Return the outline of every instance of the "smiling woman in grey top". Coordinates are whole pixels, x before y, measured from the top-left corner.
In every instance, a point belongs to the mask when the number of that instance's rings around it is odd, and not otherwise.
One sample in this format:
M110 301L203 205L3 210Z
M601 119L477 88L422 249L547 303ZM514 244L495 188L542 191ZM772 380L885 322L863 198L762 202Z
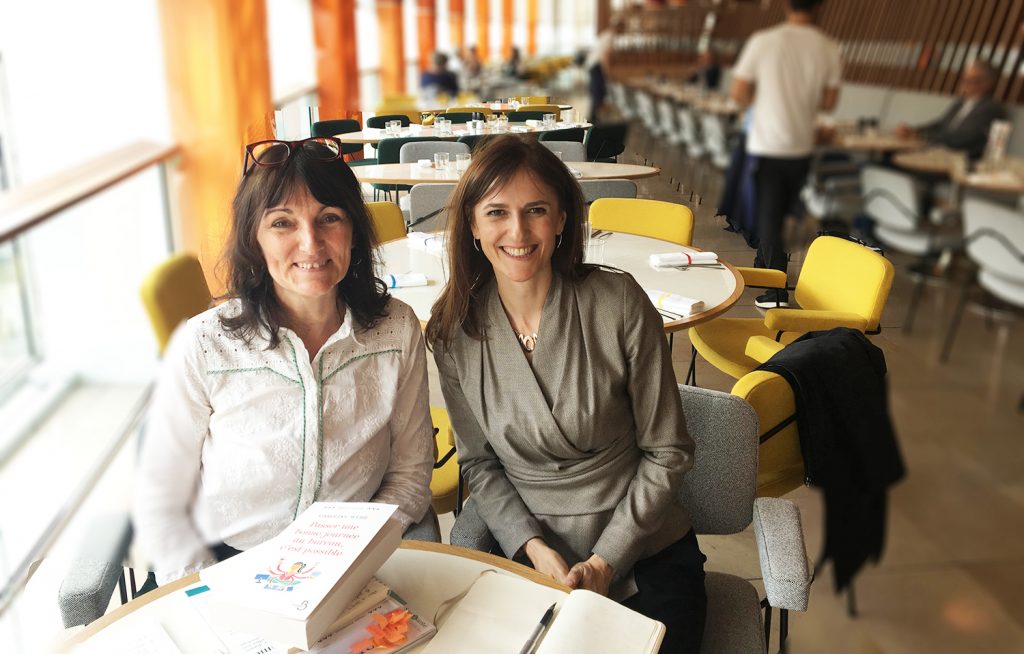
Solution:
M450 261L450 279L434 308L427 328L473 505L508 557L523 556L538 570L565 584L606 594L667 624L668 632L661 652L698 651L704 618L703 561L679 492L684 475L693 465L694 445L687 432L661 318L631 275L582 264L582 200L578 185L559 159L535 141L511 135L491 140L478 151L451 198L447 238Z

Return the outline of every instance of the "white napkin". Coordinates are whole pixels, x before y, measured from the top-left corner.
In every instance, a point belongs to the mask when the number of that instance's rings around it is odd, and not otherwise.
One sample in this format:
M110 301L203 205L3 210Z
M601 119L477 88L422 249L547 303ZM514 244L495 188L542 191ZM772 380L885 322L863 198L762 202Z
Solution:
M571 167L569 167L569 172L576 178L582 178L583 175L581 171L578 170Z
M499 102L495 102L490 105L491 109L496 110L501 110L503 105Z
M540 120L532 119L528 119L524 122L528 127L532 127L535 128L540 126L541 122Z
M516 126L511 126L510 131L514 133L526 133L530 131L528 127L524 126Z
M650 255L649 260L650 265L654 267L666 267L685 266L695 264L709 264L718 262L717 254L713 252L697 252L675 252Z
M404 274L383 274L382 279L389 288L402 288L424 286L428 285L428 279L426 275L422 273L408 273Z
M417 162L418 167L426 169L432 168L434 162L430 159L419 159Z
M669 312L681 315L687 317L703 309L704 303L700 300L696 300L667 292L657 290L645 289L647 295L654 306L658 308L664 309Z
M414 231L407 234L407 241L410 248L424 250L432 254L439 255L443 255L444 249L444 237L440 234L434 234Z

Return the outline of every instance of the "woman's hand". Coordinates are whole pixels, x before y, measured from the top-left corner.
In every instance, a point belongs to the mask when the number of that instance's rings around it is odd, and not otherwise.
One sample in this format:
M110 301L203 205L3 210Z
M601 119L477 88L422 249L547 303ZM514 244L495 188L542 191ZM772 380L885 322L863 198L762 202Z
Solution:
M592 554L588 560L577 563L569 570L565 583L572 588L581 588L592 591L604 596L608 595L610 584L614 574L613 567L597 554Z
M529 540L524 547L524 552L538 572L550 576L557 582L568 585L567 576L569 569L565 561L558 552L551 548L539 536Z

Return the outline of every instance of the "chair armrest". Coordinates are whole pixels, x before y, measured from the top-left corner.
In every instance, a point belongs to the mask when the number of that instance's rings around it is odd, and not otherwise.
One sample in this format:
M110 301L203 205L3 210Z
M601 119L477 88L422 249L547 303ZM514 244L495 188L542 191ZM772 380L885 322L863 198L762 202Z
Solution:
M441 536L438 517L432 506L428 506L427 512L421 520L417 523L410 525L403 534L403 540L413 540L441 543Z
M785 273L779 270L747 267L736 267L743 278L745 286L782 289L786 287L787 278Z
M798 508L792 502L778 498L757 498L754 503L753 525L767 598L772 607L805 612L808 604L810 588L810 570Z
M755 336L748 339L745 348L745 355L760 363L764 363L770 359L774 354L783 349L784 345L771 338L764 336Z
M467 500L455 521L450 534L450 543L453 545L486 552L491 551L498 545L482 518L476 510L475 505L472 499Z
M129 513L100 515L92 521L73 558L72 563L58 590L58 603L65 628L88 624L104 615L119 578L123 572L123 566L133 534Z
M867 320L857 314L844 312L798 309L771 309L766 312L764 323L767 328L773 332L782 331L790 331L805 332L832 329L838 327L849 327L864 332L867 328Z

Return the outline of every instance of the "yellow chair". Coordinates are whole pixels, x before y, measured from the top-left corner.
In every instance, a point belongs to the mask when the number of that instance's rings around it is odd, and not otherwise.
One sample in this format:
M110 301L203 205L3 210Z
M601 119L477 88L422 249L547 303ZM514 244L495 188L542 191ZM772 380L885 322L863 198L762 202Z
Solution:
M157 340L159 352L163 353L174 330L182 322L208 309L212 299L201 265L195 256L185 253L179 253L172 256L156 267L147 275L142 284L140 293L144 308L151 323Z
M780 375L766 371L753 371L740 378L730 392L748 402L758 415L760 444L758 452L757 495L761 497L780 497L804 484L804 468L797 427L795 397L789 383Z
M405 237L407 233L405 224L405 220L401 210L396 203L383 201L385 202L367 202L366 205L370 213L379 244Z
M485 117L493 114L493 110L488 107L474 106L458 106L448 108L445 113L479 113L484 115Z
M435 439L438 456L431 479L430 486L434 511L439 515L450 512L458 513L464 498L460 497L460 489L461 477L455 447L454 435L446 409L438 407L430 407L431 419L436 430Z
M691 246L694 220L691 210L684 205L656 200L625 198L599 198L592 203L589 213L589 218L593 229L632 234L659 239L685 246Z
M404 115L408 117L411 123L420 124L422 120L421 112L418 109L410 108L408 104L393 104L381 103L377 108L375 114L393 114Z
M894 268L885 257L861 245L841 238L822 236L811 242L793 294L801 309L769 309L763 319L719 318L691 328L688 333L694 350L715 367L738 380L805 332L848 327L870 334L879 334L881 315L893 282ZM768 269L739 268L748 287L786 289L786 275L780 271Z
M552 104L545 104L540 103L536 104L524 104L519 107L518 111L540 111L546 113L552 113L556 115L556 118L560 116L561 111L558 105Z

